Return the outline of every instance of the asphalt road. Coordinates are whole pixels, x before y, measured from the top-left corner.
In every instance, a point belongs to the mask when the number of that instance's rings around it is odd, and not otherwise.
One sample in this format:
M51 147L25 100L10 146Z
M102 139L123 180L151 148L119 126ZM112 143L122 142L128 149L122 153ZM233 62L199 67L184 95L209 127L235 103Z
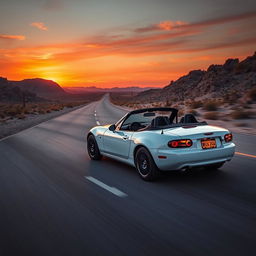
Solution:
M105 159L99 162L90 160L87 154L85 137L89 129L97 123L113 123L124 114L124 111L110 104L106 97L101 100L0 141L0 255L70 255L181 255L254 255L256 248L256 158L237 155L219 170L211 171L198 170L187 173L169 173L162 176L157 182L151 183L145 182L140 179L134 168L110 159ZM238 152L256 155L255 144L255 137L237 134L236 139ZM119 196L110 191L114 188L125 196Z

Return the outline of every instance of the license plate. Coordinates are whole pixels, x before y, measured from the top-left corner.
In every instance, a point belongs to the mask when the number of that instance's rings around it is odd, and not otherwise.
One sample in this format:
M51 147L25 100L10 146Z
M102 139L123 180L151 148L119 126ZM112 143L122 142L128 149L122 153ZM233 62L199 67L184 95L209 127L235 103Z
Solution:
M202 139L201 142L202 149L207 149L216 148L216 140L214 139Z

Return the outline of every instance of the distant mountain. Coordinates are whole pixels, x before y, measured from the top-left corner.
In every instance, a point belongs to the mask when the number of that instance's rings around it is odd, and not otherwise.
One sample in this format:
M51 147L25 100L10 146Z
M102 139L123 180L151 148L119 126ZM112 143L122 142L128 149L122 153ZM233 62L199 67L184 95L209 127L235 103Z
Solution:
M208 67L207 71L199 70L195 70L191 71L186 75L180 78L161 89L149 90L139 93L135 98L135 100L144 102L151 101L167 101L174 102L200 98L203 99L226 98L233 100L243 97L246 92L256 86L256 53L252 56L248 57L240 63L238 59L229 59L222 65L212 65Z
M37 101L47 99L60 99L65 97L70 95L62 89L56 82L49 80L42 79L38 78L32 79L27 79L20 81L10 81L5 78L0 77L0 101L9 101L14 102L19 101L25 96L28 100L33 101Z
M0 77L0 101L3 102L23 102L25 99L31 101L41 101L42 99L38 97L35 93L32 93L26 90L23 90L18 86L9 81L5 78Z
M11 84L18 86L21 90L25 90L29 92L34 93L38 96L40 97L49 99L61 97L66 95L67 94L56 82L39 78L35 78L33 79L27 79L20 81L11 81L10 80Z
M95 92L132 92L138 93L140 92L154 88L156 87L122 87L124 88L119 87L107 88L89 87L65 87L64 90L70 93L78 93Z

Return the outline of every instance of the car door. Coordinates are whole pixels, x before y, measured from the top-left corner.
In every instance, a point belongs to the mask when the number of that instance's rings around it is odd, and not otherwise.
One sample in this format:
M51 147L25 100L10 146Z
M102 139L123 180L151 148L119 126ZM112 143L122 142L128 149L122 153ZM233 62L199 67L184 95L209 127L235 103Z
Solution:
M112 155L117 156L124 158L128 158L129 154L130 146L131 142L131 138L133 133L132 131L126 131L118 130L110 131L109 129L104 133L104 137L103 144L104 152L108 153Z

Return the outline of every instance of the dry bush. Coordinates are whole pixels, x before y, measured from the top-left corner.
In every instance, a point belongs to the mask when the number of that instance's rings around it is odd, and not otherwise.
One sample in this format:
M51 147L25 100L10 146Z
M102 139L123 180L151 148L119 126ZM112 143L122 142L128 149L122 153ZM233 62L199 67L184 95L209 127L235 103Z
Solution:
M40 114L45 114L47 112L43 109L41 109L37 112Z
M248 103L244 103L239 106L243 109L251 109L252 108Z
M239 122L241 123L236 123L235 126L240 127L248 127L248 124L243 122Z
M0 118L3 119L9 118L10 119L17 118L22 119L26 117L27 115L32 114L42 114L49 113L53 111L57 111L61 110L65 107L72 108L78 106L83 105L89 102L87 99L87 101L83 100L84 101L64 102L48 102L30 103L26 103L25 107L24 108L22 104L14 103L1 103L0 106Z
M6 118L6 114L4 112L0 112L0 118L2 119Z
M249 111L237 110L235 110L230 113L231 118L236 119L247 119L252 117L252 113Z
M180 117L184 115L184 111L183 110L179 110L178 113L179 118Z
M194 109L195 109L199 108L203 106L203 103L200 101L193 101L191 104L191 108Z
M218 120L219 116L217 112L207 112L204 114L204 118L207 119L214 120Z
M214 111L218 110L218 105L220 105L216 102L212 101L207 101L209 102L204 103L203 108L204 110L209 111Z
M252 101L256 101L256 88L252 88L248 93L249 94L247 94L250 100Z
M189 112L190 113L194 115L195 116L199 116L200 115L196 110L192 109L190 109Z
M24 119L25 118L25 114L22 113L22 114L17 115L17 118L20 119Z

